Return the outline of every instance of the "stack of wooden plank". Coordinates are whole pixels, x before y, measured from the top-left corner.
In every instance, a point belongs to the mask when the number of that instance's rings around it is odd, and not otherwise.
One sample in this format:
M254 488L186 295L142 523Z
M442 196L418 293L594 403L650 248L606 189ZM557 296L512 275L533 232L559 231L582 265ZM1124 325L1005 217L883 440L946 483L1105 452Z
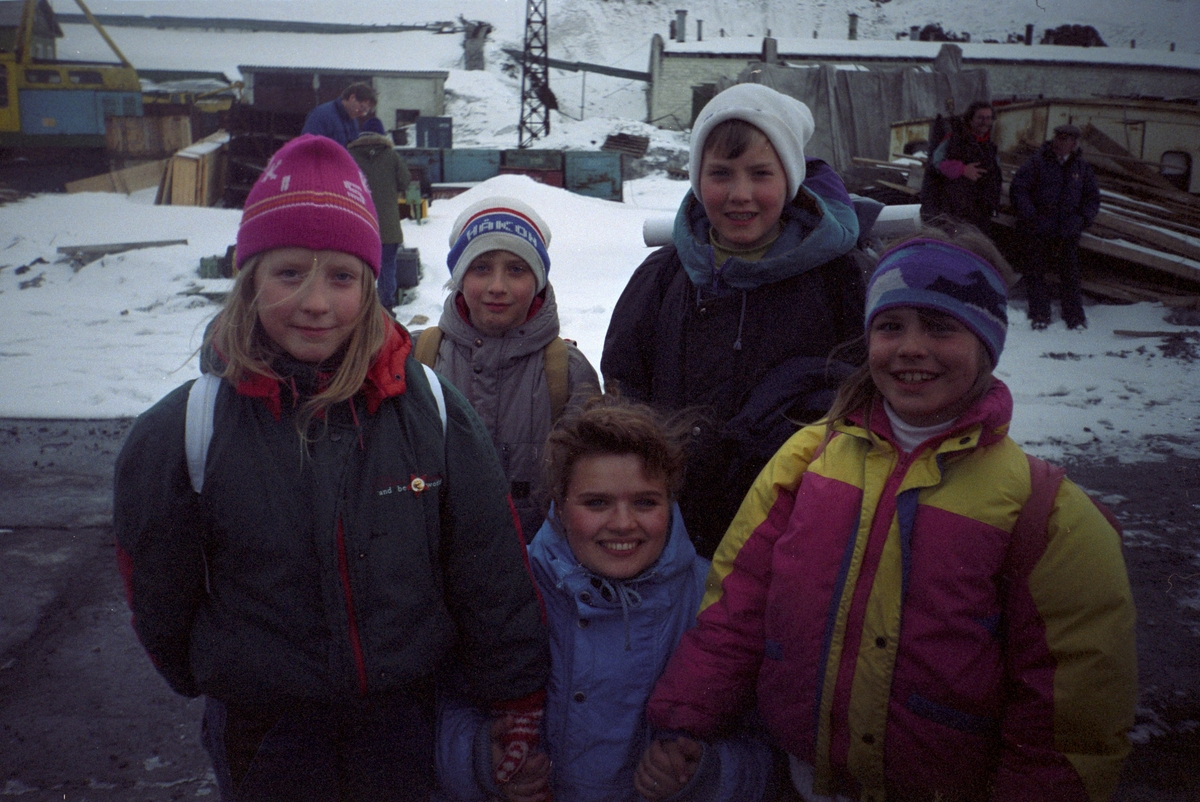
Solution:
M1085 289L1097 295L1123 301L1157 300L1170 305L1200 306L1200 198L1180 190L1160 175L1158 165L1137 160L1093 127L1084 125L1081 145L1085 157L1094 168L1101 191L1101 212L1079 242L1082 249L1127 263L1133 268L1117 275L1091 276L1085 283ZM925 167L924 160L910 157L893 163L855 157L855 166L871 172L874 184L906 195L916 201ZM1008 227L1016 226L1012 208L1006 205L1012 176L1031 152L1000 154L1004 187L1001 213L995 222Z
M134 165L99 175L66 183L65 187L66 193L93 192L104 192L128 194L160 184L168 160L157 160Z
M126 159L159 160L193 144L190 116L184 115L165 116L110 117L105 120L106 134L106 149L113 154L118 154Z
M168 161L161 180L155 202L164 205L213 206L222 196L225 182L226 160L226 147L230 138L227 132L219 131L179 151Z

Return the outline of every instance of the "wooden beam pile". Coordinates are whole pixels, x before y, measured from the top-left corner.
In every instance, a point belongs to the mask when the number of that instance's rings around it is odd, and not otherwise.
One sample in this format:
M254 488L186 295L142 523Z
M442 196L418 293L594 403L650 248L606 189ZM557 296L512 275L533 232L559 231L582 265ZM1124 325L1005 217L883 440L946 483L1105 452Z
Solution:
M212 206L222 197L226 176L226 147L230 138L227 132L219 131L177 152L167 163L156 197L156 205Z
M1106 276L1085 281L1085 290L1118 301L1156 300L1168 305L1200 307L1200 198L1178 189L1159 174L1158 165L1133 158L1124 149L1089 125L1083 128L1082 147L1085 158L1093 166L1101 191L1101 211L1091 227L1081 236L1080 249L1123 261L1134 267L1130 275ZM923 161L914 158L893 162L854 158L855 165L889 178L876 177L872 183L917 198L925 168ZM1012 176L1030 153L1000 153L1004 189L1001 203L1006 205ZM1013 228L1016 221L1011 207L1003 206L996 223Z

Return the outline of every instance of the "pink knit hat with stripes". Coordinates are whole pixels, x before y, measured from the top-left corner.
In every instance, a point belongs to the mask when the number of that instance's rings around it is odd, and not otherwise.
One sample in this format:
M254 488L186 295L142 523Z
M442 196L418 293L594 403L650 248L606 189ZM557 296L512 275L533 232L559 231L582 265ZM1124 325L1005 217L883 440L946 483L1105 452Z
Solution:
M282 247L301 247L313 250L334 250L350 254L364 261L378 278L380 268L381 242L377 215L365 177L346 149L332 139L314 135L302 135L290 141L274 155L248 194L237 236L236 259L238 270L251 256Z

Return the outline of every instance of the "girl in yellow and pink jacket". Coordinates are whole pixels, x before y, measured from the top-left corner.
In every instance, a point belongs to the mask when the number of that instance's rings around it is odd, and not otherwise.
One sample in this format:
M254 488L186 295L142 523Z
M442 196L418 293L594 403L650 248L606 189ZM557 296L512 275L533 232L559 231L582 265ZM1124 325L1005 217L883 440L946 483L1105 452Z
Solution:
M648 702L648 720L660 730L711 738L754 692L767 729L788 754L792 782L804 800L1006 800L1106 800L1116 788L1136 701L1135 614L1118 533L1099 507L1057 469L1024 454L1008 434L1013 404L1008 388L992 374L1006 334L1006 284L997 269L1004 262L988 240L961 233L951 241L932 233L900 244L882 256L868 288L866 326L869 361L843 386L826 420L794 434L759 475L716 553L697 627L686 634Z

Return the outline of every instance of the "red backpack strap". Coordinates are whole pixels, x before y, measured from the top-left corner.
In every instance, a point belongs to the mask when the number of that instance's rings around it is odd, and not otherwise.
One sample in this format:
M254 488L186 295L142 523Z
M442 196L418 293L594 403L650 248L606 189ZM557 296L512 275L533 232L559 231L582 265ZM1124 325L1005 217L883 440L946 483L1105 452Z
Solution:
M1026 454L1030 468L1031 492L1020 512L1011 535L1007 559L1008 571L1029 571L1038 557L1044 550L1047 538L1048 520L1053 509L1058 489L1066 472L1064 468Z

